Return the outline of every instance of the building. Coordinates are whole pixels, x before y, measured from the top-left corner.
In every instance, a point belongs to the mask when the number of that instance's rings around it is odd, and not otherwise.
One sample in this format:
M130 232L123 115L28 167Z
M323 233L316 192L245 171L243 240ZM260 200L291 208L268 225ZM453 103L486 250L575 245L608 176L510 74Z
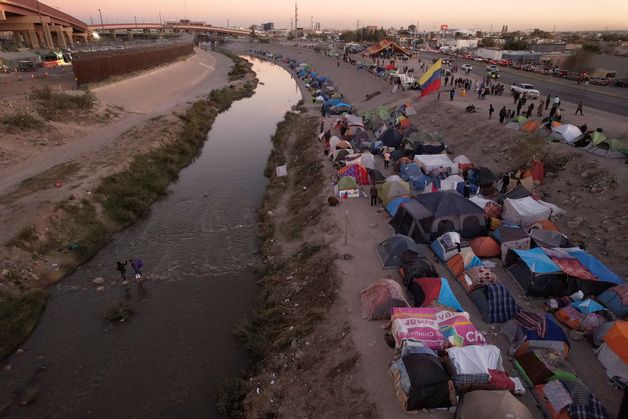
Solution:
M264 23L261 25L264 31L273 31L275 30L275 26L273 22L266 22L268 23Z
M365 29L371 31L376 31L380 28L378 26L372 25L368 25L370 26L366 26Z
M505 51L503 50L492 48L478 48L475 52L476 57L484 58L488 60L491 60L498 61L502 59L502 56Z
M566 48L566 43L529 43L527 49L530 51L542 53L559 53L561 54L565 52Z
M504 51L501 58L511 61L516 64L522 64L520 65L529 64L539 64L542 54L537 52L527 51Z
M478 44L478 39L453 39L447 38L439 40L439 44L443 47L448 47L453 50L466 49L472 49L477 48Z
M320 32L321 30L321 26L320 22L315 22L313 26L313 30L317 32Z

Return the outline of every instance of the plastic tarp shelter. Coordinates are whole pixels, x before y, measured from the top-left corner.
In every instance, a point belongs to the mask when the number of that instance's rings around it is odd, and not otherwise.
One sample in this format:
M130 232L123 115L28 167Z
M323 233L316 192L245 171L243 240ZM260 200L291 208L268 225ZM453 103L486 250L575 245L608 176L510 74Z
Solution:
M530 197L524 197L526 198L515 199L505 198L503 209L502 217L507 223L519 225L525 228L535 223L535 222L548 219L552 214L552 209L549 207L542 204Z
M341 179L348 176L355 178L358 184L362 185L366 185L370 184L369 176L367 169L363 166L359 164L356 164L347 166L339 170L338 175Z
M605 368L608 377L618 379L623 383L628 385L628 321L622 320L617 320L604 337L604 342L601 346L597 355L599 361Z
M493 283L479 288L471 292L469 296L476 306L482 315L483 319L488 323L503 323L513 318L517 311L518 307L514 299L506 287L500 283Z
M619 318L628 318L628 284L622 284L608 289L604 291L596 297L598 301L615 314Z
M388 147L399 148L402 142L403 138L403 134L396 128L392 127L385 130L377 140L380 141Z
M402 235L394 235L394 236L380 243L376 248L376 252L383 267L386 268L396 268L400 267L404 259L404 258L415 259L418 257L422 257L423 255L420 249L412 239Z
M429 306L434 303L441 305L460 312L464 311L462 307L456 298L446 278L415 278L409 285L409 290L414 298L414 302L417 307L424 307Z
M521 419L533 419L533 416L527 407L513 396L508 390L476 390L464 394L456 410L455 419L493 419L498 418Z
M390 319L392 307L409 307L410 304L401 285L397 282L391 279L381 279L368 287L361 291L362 312L363 318L371 320L386 320Z
M348 127L355 127L364 128L364 125L362 117L357 116L353 115L348 115L344 117L346 118Z
M411 57L411 53L400 46L394 42L390 40L385 39L374 44L367 48L365 52L370 55L374 54L378 54L386 49L390 48L396 52L396 53L400 53Z
M573 143L576 139L582 135L581 130L577 126L570 124L564 124L559 126L551 129L553 132L558 134L562 137L565 142L569 144Z
M451 161L447 155L441 154L425 154L421 155L415 155L414 160L418 164L419 164L424 173L429 173L434 170L442 167L446 169L451 169L451 174L457 174L459 170L458 164Z
M543 297L556 296L558 297L570 294L570 288L565 274L556 263L553 262L545 253L541 247L527 250L510 248L506 256L505 265L507 269L528 295Z
M363 166L367 169L375 169L376 167L375 160L373 155L369 153L363 153L361 154L356 154L347 156L346 165L351 165L358 164Z

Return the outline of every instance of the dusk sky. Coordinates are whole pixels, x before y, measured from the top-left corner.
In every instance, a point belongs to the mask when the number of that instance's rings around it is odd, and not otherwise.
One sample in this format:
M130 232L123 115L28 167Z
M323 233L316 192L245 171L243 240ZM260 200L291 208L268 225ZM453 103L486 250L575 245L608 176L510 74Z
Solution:
M419 23L419 30L433 30L443 24L448 24L450 28L489 30L492 24L495 31L507 24L510 30L525 30L534 28L564 30L628 30L628 0L608 0L601 2L586 0L526 0L522 1L502 0L451 0L439 2L421 0L399 1L365 0L308 0L299 2L299 26L308 28L312 17L315 22L320 22L322 28L355 28L358 20L361 26L371 25L396 27ZM95 23L99 22L98 7L102 10L104 23L132 22L136 16L139 22L158 22L160 12L164 20L176 20L186 17L196 20L202 20L217 26L226 26L229 19L229 25L246 27L250 25L271 21L275 23L276 28L289 28L294 12L294 1L285 0L110 0L99 2L80 0L44 0L43 2L73 15L89 24L91 19Z

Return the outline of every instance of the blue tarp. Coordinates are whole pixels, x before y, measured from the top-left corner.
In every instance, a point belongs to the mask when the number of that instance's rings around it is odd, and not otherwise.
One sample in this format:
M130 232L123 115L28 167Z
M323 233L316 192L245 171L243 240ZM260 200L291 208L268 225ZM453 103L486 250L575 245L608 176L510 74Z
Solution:
M441 286L438 298L438 302L443 305L453 308L459 312L463 312L464 310L460 304L457 300L452 290L451 289L447 279L441 277Z
M561 270L544 252L542 248L538 247L529 250L513 249L533 273L544 273L561 272Z
M600 281L613 283L619 285L624 284L624 280L607 267L607 266L590 254L581 250L568 250L569 254L574 257L593 274L600 279Z
M579 310L582 313L586 314L606 310L603 306L595 301L588 299L580 301L575 301L569 304Z
M400 197L392 200L386 207L386 210L393 218L396 213L400 205L403 203L411 201L413 199L406 197Z

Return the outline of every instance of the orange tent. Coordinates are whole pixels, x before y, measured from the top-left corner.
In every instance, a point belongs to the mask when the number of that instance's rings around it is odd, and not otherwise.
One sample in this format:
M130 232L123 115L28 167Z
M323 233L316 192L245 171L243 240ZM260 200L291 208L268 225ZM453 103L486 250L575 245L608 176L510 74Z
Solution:
M471 241L471 247L476 256L481 257L496 257L501 255L500 245L493 239L490 237L479 237Z
M607 344L617 356L621 358L625 364L628 364L628 321L618 320L608 332L604 339Z
M541 126L542 122L540 121L530 119L530 120L527 121L522 125L521 130L528 132L532 132L536 130Z

